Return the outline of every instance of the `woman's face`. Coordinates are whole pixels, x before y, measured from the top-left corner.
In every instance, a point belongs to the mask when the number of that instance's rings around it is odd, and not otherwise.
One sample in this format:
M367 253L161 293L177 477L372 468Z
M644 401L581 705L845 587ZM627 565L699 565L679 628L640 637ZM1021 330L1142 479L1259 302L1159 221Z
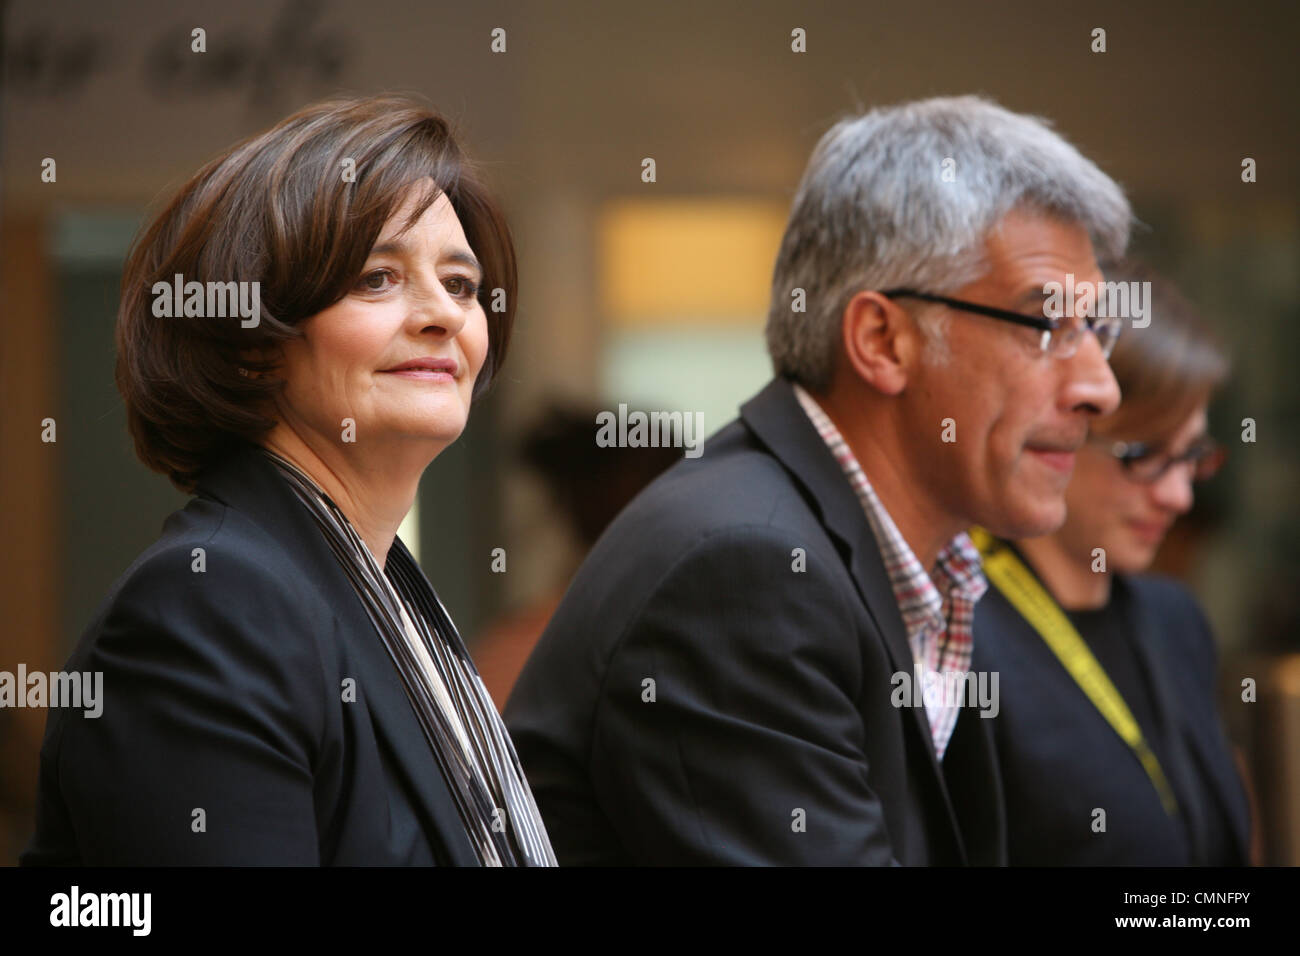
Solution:
M431 458L459 436L466 424L475 382L487 354L489 342L486 317L477 295L482 273L447 196L441 194L408 231L398 236L415 200L414 189L397 213L386 223L355 286L343 299L300 324L303 337L285 343L282 375L287 381L278 401L284 422L305 438L303 428L318 438L363 452L392 453L395 443L427 442Z
M1131 479L1118 459L1111 454L1110 447L1116 440L1150 442L1154 437L1149 435L1109 434L1103 439L1088 441L1079 451L1073 476L1066 492L1067 519L1057 534L1069 552L1091 565L1095 548L1105 549L1107 571L1138 573L1149 567L1172 522L1191 508L1193 502L1192 469L1188 464L1172 464L1158 480L1147 485ZM1154 443L1160 452L1179 456L1207 433L1206 404L1199 405L1166 441Z

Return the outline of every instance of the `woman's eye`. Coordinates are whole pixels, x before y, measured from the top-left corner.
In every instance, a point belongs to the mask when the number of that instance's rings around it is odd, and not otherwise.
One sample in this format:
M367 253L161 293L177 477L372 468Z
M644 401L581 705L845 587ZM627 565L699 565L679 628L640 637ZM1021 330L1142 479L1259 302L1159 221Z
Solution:
M476 297L479 290L479 285L467 277L461 276L452 276L446 280L445 285L447 289L453 296L468 299Z
M369 292L377 292L384 291L387 287L387 283L391 278L393 274L389 269L377 269L363 275L355 287L360 291Z

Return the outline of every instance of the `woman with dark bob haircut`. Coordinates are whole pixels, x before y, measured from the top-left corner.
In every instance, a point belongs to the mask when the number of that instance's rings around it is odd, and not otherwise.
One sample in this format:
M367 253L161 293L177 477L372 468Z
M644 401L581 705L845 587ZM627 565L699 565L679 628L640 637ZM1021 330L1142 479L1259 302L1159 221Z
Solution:
M446 611L397 533L425 469L464 430L470 407L503 363L514 313L516 267L509 229L440 116L410 97L386 96L320 102L230 149L198 172L138 237L126 263L118 322L118 379L138 455L194 497L111 589L65 669L103 673L102 714L53 709L42 751L36 835L22 857L24 864L554 865L551 846L511 741Z

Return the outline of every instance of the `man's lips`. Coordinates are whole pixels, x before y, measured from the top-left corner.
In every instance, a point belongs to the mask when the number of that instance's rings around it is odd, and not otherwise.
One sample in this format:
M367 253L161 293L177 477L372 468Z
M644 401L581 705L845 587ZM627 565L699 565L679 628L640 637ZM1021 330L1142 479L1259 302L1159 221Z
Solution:
M1068 474L1073 471L1078 444L1073 443L1066 445L1050 445L1026 446L1026 451L1034 454L1037 459L1055 470Z
M382 371L386 374L393 374L404 378L434 382L455 382L458 370L458 363L452 358L441 358L426 357L409 360L391 368Z

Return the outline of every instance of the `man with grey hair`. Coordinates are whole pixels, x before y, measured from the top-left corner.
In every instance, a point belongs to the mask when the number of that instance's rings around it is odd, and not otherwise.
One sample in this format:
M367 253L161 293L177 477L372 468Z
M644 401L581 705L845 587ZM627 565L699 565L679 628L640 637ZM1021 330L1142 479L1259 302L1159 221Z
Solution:
M1063 522L1065 488L1091 417L1115 410L1120 396L1106 359L1118 328L1116 321L1058 314L1047 307L1047 283L1102 280L1097 261L1123 252L1132 214L1119 186L1042 122L971 96L911 102L841 121L818 144L799 188L776 263L766 337L777 376L692 460L683 460L640 495L608 529L579 572L508 701L505 716L561 863L997 864L1006 860L1004 813L985 716L996 714L996 675L970 675L972 610L986 585L965 528L977 523L1008 539L1048 534Z

